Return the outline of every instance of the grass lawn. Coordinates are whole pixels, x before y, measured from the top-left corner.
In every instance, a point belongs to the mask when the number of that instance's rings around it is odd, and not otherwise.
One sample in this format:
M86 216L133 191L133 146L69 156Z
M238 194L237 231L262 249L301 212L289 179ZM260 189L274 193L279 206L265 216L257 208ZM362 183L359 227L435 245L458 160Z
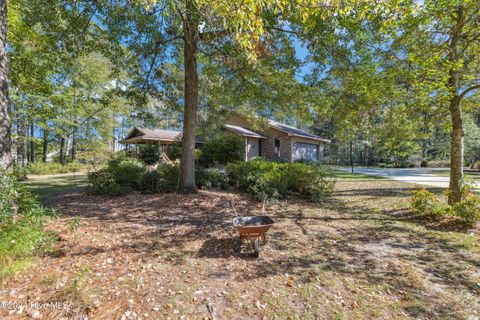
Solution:
M64 191L86 186L86 178L87 174L84 172L79 172L75 173L71 173L51 175L29 175L27 180L21 182L28 187L32 193L37 194L41 198L45 198Z
M267 212L275 221L259 259L252 258L248 248L240 246L237 233L230 224L234 214L227 202L232 199L240 216L260 213L261 205L236 193L219 191L202 191L194 195L161 194L153 195L132 194L122 197L95 196L72 190L47 198L46 202L64 215L52 222L49 229L59 234L59 241L51 255L36 258L33 268L6 279L0 292L0 300L22 301L32 296L42 302L53 301L65 302L70 310L43 309L39 312L46 319L87 315L92 319L378 319L474 319L480 315L480 239L478 228L467 232L447 231L438 223L415 220L406 209L412 185L384 179L355 180L339 179L334 196L321 203L314 204L301 201L283 201L268 207ZM0 310L0 317L15 317L6 310ZM74 217L79 219L78 228L72 228Z
M354 172L354 173L343 171L337 170L333 167L331 167L325 166L327 173L332 176L339 180L385 180L388 178L377 176L367 175Z
M465 176L466 178L476 182L480 182L480 172L465 172ZM433 172L432 173L432 174L440 176L449 176L450 174L450 170L444 169L446 170L437 170Z

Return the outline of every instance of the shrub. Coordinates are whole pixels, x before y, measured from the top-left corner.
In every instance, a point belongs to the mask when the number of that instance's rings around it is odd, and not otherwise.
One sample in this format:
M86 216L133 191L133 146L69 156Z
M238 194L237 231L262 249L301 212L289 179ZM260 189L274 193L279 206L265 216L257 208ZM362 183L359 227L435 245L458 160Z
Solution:
M157 169L148 172L142 175L140 182L140 188L143 193L157 193L172 192L176 191L178 185L178 181L180 173L180 169L178 164L160 164Z
M112 173L107 169L102 169L95 172L88 173L87 178L90 185L88 187L89 192L95 194L100 194L104 195L117 196L125 194L129 192L131 188L123 186L116 182Z
M139 155L139 160L141 160L144 164L148 165L152 165L158 162L160 158L160 154L158 145L150 144L145 144L147 145L142 145L140 146Z
M140 180L140 184L141 190L144 193L149 194L156 193L160 192L160 185L161 177L158 171L157 170L153 170L147 172L143 174Z
M115 182L123 186L134 188L138 188L141 175L145 172L145 167L139 160L132 158L118 157L113 159L108 162L107 170L111 173L113 178Z
M450 207L450 212L454 215L459 217L463 219L463 220L468 226L472 227L476 222L480 220L480 197L473 194L470 189L472 187L469 185L465 185L462 191L462 201Z
M450 167L450 162L447 158L446 160L432 160L428 161L427 166L431 168L437 168L435 167L442 168L446 168Z
M89 184L89 190L91 193L109 195L113 196L125 194L134 189L139 188L140 184L140 179L145 170L145 169L142 163L136 159L120 156L110 160L105 168L89 173L87 177Z
M436 195L430 192L425 188L418 188L412 192L411 203L412 208L413 212L423 215L432 216L436 215L440 212L437 208L438 199Z
M180 174L180 168L179 164L173 163L175 164L163 164L158 166L157 170L161 178L159 192L172 192L176 191L178 186Z
M412 208L414 212L429 216L440 216L450 214L460 218L470 227L480 220L480 197L470 192L469 186L465 186L463 192L462 201L453 205L453 206L440 204L436 196L432 193L423 188L415 190L412 195Z
M319 166L321 165L320 161L316 160L306 159L298 159L300 160L295 160L295 163L300 163L312 166Z
M49 250L51 244L54 239L50 234L44 231L44 226L47 219L55 214L53 210L47 208L41 205L36 198L29 193L24 187L18 184L16 178L11 174L0 170L0 278L5 276L14 271L27 259L33 254Z
M55 162L35 162L33 163L29 163L26 168L26 171L31 174L40 175L59 174L63 173L76 172L80 171L84 166L77 162L72 162L65 165Z
M13 176L18 180L16 181L23 181L27 179L27 176L28 172L26 167L22 167L14 164L12 172Z
M181 158L181 141L179 140L177 140L171 144L170 147L168 154L168 157L173 161Z
M228 180L226 174L222 171L210 169L200 169L195 172L196 178L196 183L198 188L205 189L215 188L228 189Z
M327 196L333 191L335 181L327 175L326 171L321 166L312 166L301 163L280 163L261 160L252 160L254 161L232 163L227 166L226 170L230 182L241 190L251 195L260 200L273 200L286 197L290 195L295 195L309 199L312 201L318 201Z
M235 135L224 134L220 134L205 143L202 150L202 155L207 165L211 165L218 164L224 165L231 162L239 161L243 159L245 155L245 143L243 139Z

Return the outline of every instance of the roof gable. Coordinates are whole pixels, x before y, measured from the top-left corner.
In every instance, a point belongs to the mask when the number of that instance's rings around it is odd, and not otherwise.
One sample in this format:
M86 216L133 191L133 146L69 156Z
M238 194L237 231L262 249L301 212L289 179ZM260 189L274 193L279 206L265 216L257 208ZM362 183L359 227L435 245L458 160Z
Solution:
M322 138L322 137L312 134L294 127L290 126L271 120L270 119L268 125L279 130L284 132L290 135L312 139L327 142L331 142L330 140Z

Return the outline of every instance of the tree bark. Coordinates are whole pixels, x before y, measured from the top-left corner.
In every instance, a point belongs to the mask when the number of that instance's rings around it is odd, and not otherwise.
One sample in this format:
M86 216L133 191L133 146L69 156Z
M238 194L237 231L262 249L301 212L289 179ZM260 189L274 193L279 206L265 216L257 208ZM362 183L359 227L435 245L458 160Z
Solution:
M72 134L72 144L71 155L71 159L72 161L76 161L77 159L77 136L76 132L77 130L75 129Z
M454 66L449 69L448 87L450 92L450 102L449 109L452 120L450 163L450 178L448 198L448 203L451 205L462 201L462 194L464 178L463 176L464 138L465 132L463 124L463 119L461 105L461 98L458 93L459 89L459 74L456 68L458 61L458 42L460 38L464 21L464 13L461 4L457 9L457 22L452 27L450 35L449 52L449 62Z
M464 150L464 139L465 133L463 125L463 120L461 106L461 100L457 97L453 97L450 102L450 111L452 119L451 145L450 166L450 177L448 203L451 205L462 201L462 192L464 180L463 174L464 158L463 160Z
M194 155L195 149L195 137L196 121L198 102L198 77L196 56L199 36L197 28L198 26L198 19L195 12L196 8L193 0L186 0L186 11L184 19L184 65L185 71L184 104L184 114L181 157L181 172L178 191L184 193L191 193L196 192L195 175L195 159Z
M349 147L350 158L351 172L354 173L354 162L353 145L353 140L354 139L350 138Z
M12 165L11 144L11 127L9 109L8 84L7 80L8 72L8 62L6 45L7 45L7 0L0 0L0 167L6 170L10 169Z
M34 123L33 120L30 126L30 156L29 161L34 162L35 162L35 143L33 139L34 139Z
M112 141L111 139L112 147L112 152L115 153L116 151L116 139L115 128L116 120L115 113L113 113L112 120Z
M27 136L28 134L27 125L24 118L20 118L18 122L17 129L17 156L16 154L17 160L16 159L17 164L21 167L23 167L26 165L27 161L27 157L28 141Z
M42 162L46 163L47 162L48 146L48 138L49 136L48 127L45 127L43 130L43 137L42 154Z
M59 162L63 165L65 165L66 161L66 137L64 136L62 136L60 140L60 147Z

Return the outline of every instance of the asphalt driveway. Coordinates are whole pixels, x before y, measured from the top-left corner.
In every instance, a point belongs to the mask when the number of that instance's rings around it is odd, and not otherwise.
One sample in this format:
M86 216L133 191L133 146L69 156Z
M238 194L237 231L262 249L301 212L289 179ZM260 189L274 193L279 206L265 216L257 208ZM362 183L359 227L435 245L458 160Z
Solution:
M449 184L449 176L434 175L436 171L445 171L445 168L370 168L358 167L360 168L354 168L354 173L376 176L387 178L400 181L422 185L439 187L442 188L448 188ZM334 167L333 169L347 172L351 172L351 168L347 167ZM480 188L480 183L476 181L476 188Z

